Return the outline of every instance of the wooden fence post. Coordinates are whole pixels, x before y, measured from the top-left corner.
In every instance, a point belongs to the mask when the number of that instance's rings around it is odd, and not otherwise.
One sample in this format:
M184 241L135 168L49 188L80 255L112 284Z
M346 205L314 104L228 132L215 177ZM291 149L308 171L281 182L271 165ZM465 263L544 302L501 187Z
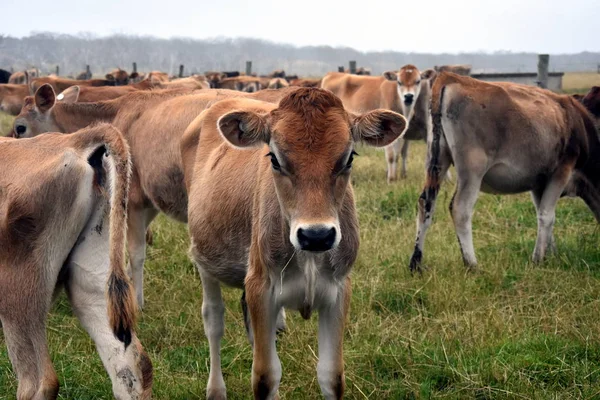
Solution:
M86 79L91 79L92 75L90 65L86 65Z
M545 89L548 88L548 82L549 60L549 54L538 54L538 63L537 82L538 86Z
M345 72L344 67L345 66L338 66L338 72L342 72L341 73Z
M352 60L353 61L349 61L349 69L351 74L355 74L356 72L356 61Z
M133 69L132 73L137 73L137 63L135 62L133 62L133 66L132 64Z
M59 73L59 65L57 65L56 68L56 76L60 76Z
M181 78L183 77L184 70L184 66L182 63L179 67L179 72L178 77Z
M251 76L252 72L252 61L246 61L246 74L247 76Z

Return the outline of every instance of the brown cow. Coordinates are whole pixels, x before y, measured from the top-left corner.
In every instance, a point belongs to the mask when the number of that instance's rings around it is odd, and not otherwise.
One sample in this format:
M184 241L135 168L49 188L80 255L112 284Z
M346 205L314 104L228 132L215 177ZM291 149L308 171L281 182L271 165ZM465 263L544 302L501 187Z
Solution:
M298 78L297 79L293 79L289 82L290 86L305 87L311 87L316 88L321 86L321 79L320 79Z
M200 91L197 95L186 89L142 91L130 93L113 100L91 103L56 102L52 88L48 85L39 88L34 97L28 97L21 113L15 120L13 131L17 137L32 137L48 131L56 131L68 133L97 122L111 122L121 130L132 148L133 172L128 215L128 248L139 305L143 307L143 267L146 251L145 234L148 226L160 211L179 221L187 222L187 194L184 178L184 167L181 157L180 143L187 127L201 111L216 99L234 96L250 96L250 94L224 90ZM284 89L277 91L262 91L252 95L274 102L284 94ZM198 139L192 135L186 139L186 145L194 149Z
M409 122L409 131L404 137L385 149L387 164L387 181L391 182L396 180L398 157L402 154L402 177L406 177L406 163L408 148L408 140L422 140L426 138L430 128L429 108L430 90L430 81L436 73L430 69L422 73L413 65L408 64L402 67L398 72L390 71L386 72L381 77L361 76L342 73L329 73L323 79L321 86L339 96L347 109L360 112L382 108L391 110L400 113L406 117Z
M226 391L220 364L220 341L224 332L224 307L220 283L246 289L245 297L251 321L251 338L253 345L252 385L255 399L272 399L276 397L281 375L281 366L275 344L278 313L284 307L298 310L306 320L315 311L319 311L319 356L317 375L323 395L328 399L342 399L345 386L343 355L344 326L349 306L351 287L349 275L358 251L359 241L358 222L350 179L355 142L363 142L376 146L384 146L395 140L406 129L406 118L386 110L375 110L362 115L349 115L339 99L325 90L314 88L290 88L277 105L248 99L233 99L220 101L201 114L193 124L200 132L189 199L189 229L192 242L191 255L201 275L203 288L202 313L211 356L207 398L226 399Z
M262 89L260 78L251 76L239 76L237 77L225 78L220 80L217 84L217 88L241 91L250 93L258 91Z
M267 87L269 89L278 89L290 86L288 82L283 78L274 78L269 80Z
M16 72L11 75L8 82L10 84L28 84L30 80L36 78L40 77L40 71L36 68L32 68L30 69Z
M23 84L0 84L0 111L5 112L12 115L18 115L23 105L25 97L29 95L29 89L27 85Z
M548 249L554 248L553 229L557 200L564 194L581 196L600 222L600 143L598 134L585 108L570 96L557 94L543 89L510 83L489 83L450 73L443 73L434 81L432 97L433 134L428 149L426 184L418 202L417 240L410 264L411 271L419 270L422 257L426 231L431 223L441 177L453 163L457 172L457 187L449 206L465 264L470 267L477 265L473 246L471 221L473 210L479 191L508 194L531 191L538 217L538 235L533 255L535 263L543 260Z
M467 64L462 65L458 64L459 65L446 65L436 66L435 65L434 70L439 73L442 72L451 72L459 75L468 76L471 74L472 66Z
M98 79L82 80L77 80L62 78L48 76L31 80L29 85L32 93L35 93L41 86L45 84L49 84L53 87L56 92L61 92L71 86L77 85L81 87L84 86L115 86L115 80Z
M13 369L19 382L16 399L56 399L59 383L48 351L45 322L54 296L58 289L65 287L74 312L95 343L105 368L110 377L115 399L149 399L151 394L152 366L134 331L136 309L135 295L126 272L124 255L127 203L130 167L129 149L120 133L112 126L105 124L82 130L68 136L52 134L26 140L0 139L0 247L0 318Z
M129 80L130 80L129 74L125 71L119 68L117 68L105 75L106 80L113 81L114 81L114 85L119 86L125 85L129 84Z
M600 119L600 86L594 86L583 98L581 101L583 105L587 108L589 112L593 114L596 118Z

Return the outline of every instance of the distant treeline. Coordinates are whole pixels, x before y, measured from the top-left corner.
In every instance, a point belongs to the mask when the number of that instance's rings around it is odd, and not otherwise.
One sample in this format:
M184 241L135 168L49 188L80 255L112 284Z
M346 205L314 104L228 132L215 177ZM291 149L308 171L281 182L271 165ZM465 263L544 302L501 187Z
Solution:
M33 66L40 68L43 73L52 73L59 64L61 75L75 75L90 65L93 74L102 74L118 66L130 71L133 62L137 62L138 71L160 70L176 75L180 64L185 64L186 74L199 73L210 70L244 70L246 61L252 60L254 73L265 74L276 69L283 69L288 73L304 76L320 76L327 72L336 70L339 65L347 66L349 60L356 60L358 66L371 68L373 75L411 63L422 69L443 64L471 64L474 72L536 72L537 54L504 52L484 53L436 54L392 52L360 52L350 48L336 48L328 46L313 46L299 47L262 40L247 38L232 39L220 38L202 40L181 38L161 39L150 37L118 35L99 37L90 34L70 35L47 33L37 33L21 39L8 36L0 36L0 68L18 70ZM600 53L583 52L575 54L550 55L550 71L596 71L600 62Z

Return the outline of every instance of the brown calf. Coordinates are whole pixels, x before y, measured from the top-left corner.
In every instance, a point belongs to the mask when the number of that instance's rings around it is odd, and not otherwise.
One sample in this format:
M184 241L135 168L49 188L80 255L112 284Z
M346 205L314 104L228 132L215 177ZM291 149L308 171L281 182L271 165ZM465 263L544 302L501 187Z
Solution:
M488 83L450 73L442 73L433 84L432 102L433 132L428 148L426 184L418 202L417 240L410 264L411 271L420 270L426 231L430 225L441 178L452 163L457 169L457 186L450 205L450 209L464 262L469 268L477 264L473 245L471 219L479 191L508 194L530 191L538 214L538 234L533 256L535 262L542 261L548 249L554 248L553 227L557 201L564 194L580 196L600 221L600 144L597 132L586 110L572 97L533 87L509 83Z
M103 124L66 136L53 134L26 140L0 139L0 164L3 172L0 176L0 298L0 316L11 361L19 382L17 399L53 399L57 397L59 383L48 352L45 330L46 319L54 293L61 287L65 288L75 314L94 341L106 370L110 376L115 397L121 399L145 399L150 397L152 378L152 365L134 332L136 310L134 293L126 273L124 255L127 201L130 169L130 157L128 147L120 133L112 126Z
M160 211L181 222L187 222L187 193L184 178L184 167L181 156L180 143L186 129L202 110L219 98L248 95L243 93L224 90L211 90L194 94L186 89L142 91L131 93L113 100L91 103L74 103L72 98L56 102L52 88L48 85L41 87L34 97L28 97L22 112L15 120L13 129L17 137L31 137L49 131L69 133L96 122L111 122L121 130L131 147L133 166L128 218L128 249L139 306L143 307L143 268L146 250L146 231L151 222ZM278 98L283 95L277 91L262 91L254 94L263 98ZM195 150L197 139L191 135L186 141L187 145Z
M319 312L319 346L318 379L323 395L328 399L342 399L345 385L342 349L345 321L349 306L351 286L349 274L357 254L359 243L358 224L350 178L355 142L363 142L376 146L386 146L405 131L407 123L401 115L385 110L377 110L361 115L348 114L339 99L327 91L314 88L291 88L277 105L248 99L231 99L218 102L201 114L193 124L200 132L189 198L189 230L192 241L191 254L201 275L203 287L203 319L211 356L207 399L222 399L227 396L220 364L220 343L224 330L224 308L220 283L245 289L247 306L250 315L253 350L252 383L255 399L272 399L276 397L281 375L281 365L274 346L279 311L284 307L296 310L307 320L315 310Z

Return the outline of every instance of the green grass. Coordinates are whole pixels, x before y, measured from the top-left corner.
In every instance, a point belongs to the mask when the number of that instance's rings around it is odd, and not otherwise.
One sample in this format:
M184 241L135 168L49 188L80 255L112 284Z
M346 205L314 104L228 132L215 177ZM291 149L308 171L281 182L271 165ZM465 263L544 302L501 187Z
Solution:
M528 194L513 196L480 195L474 218L474 241L481 268L475 273L465 272L448 210L453 184L444 183L423 258L428 270L421 276L411 276L407 268L415 237L415 210L423 179L424 144L410 145L409 178L391 186L385 183L385 164L383 152L360 147L353 176L360 217L362 242L359 258L352 275L354 288L345 342L347 397L351 399L521 399L565 399L600 398L600 267L599 234L595 220L581 200L560 200L555 231L559 252L540 266L529 262L536 236L536 216ZM203 399L208 371L208 347L201 321L201 283L186 255L188 244L186 227L161 216L153 225L155 244L149 249L146 267L146 305L138 332L155 366L154 399ZM64 296L59 297L47 323L51 352L61 384L60 399L111 398L111 385L93 345L74 317ZM320 396L315 372L317 347L315 318L306 323L297 313L288 313L289 332L280 338L278 348L284 371L280 389L281 399L314 399ZM239 302L240 291L226 289L226 331L223 343L223 369L230 399L248 399L250 390L251 349L246 339ZM14 398L17 385L5 349L0 347L0 398Z
M0 137L5 136L11 131L14 119L14 117L10 115L3 112L0 112Z

